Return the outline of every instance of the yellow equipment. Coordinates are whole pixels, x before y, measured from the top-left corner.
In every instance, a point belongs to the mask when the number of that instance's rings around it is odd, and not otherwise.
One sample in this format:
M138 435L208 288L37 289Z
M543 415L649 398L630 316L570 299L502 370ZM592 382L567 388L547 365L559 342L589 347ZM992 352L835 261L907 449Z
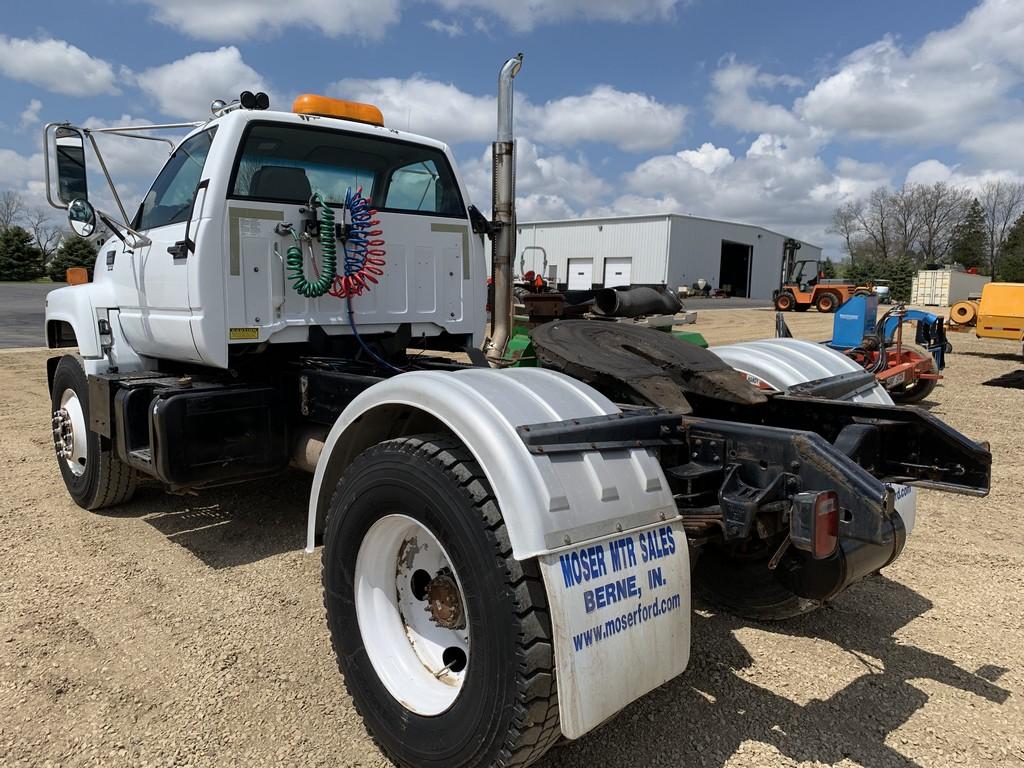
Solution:
M1024 341L1024 283L989 283L983 287L981 302L978 307L976 333L978 337L1007 339L1015 341Z

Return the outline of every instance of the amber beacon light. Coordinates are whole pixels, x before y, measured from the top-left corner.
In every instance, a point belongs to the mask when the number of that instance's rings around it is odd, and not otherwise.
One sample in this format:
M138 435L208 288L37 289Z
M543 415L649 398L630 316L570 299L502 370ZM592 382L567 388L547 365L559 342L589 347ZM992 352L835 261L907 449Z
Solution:
M343 100L312 94L303 94L296 98L292 107L292 111L299 114L305 114L344 119L383 127L384 121L381 110L374 105Z

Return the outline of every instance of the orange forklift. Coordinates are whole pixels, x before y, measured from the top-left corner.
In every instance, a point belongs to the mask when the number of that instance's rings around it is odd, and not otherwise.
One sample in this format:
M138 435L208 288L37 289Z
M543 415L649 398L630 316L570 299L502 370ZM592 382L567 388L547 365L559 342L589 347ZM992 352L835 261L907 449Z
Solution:
M773 292L774 307L778 311L805 311L814 305L819 312L832 313L847 300L858 292L858 287L846 281L826 279L820 262L811 259L797 260L796 253L801 247L801 243L789 237L783 244L783 262L779 289Z

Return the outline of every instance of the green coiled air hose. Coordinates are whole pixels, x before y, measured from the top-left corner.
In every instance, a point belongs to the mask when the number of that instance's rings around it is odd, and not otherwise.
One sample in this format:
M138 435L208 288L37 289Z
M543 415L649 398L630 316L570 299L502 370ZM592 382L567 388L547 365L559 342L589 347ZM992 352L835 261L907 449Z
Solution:
M321 208L319 227L319 231L322 254L322 264L317 278L311 282L305 277L303 253L299 236L292 228L292 234L296 242L288 248L286 254L286 262L289 278L295 291L306 298L318 298L326 294L333 284L337 269L337 259L334 210L327 204L320 192L316 192L312 199L313 204Z

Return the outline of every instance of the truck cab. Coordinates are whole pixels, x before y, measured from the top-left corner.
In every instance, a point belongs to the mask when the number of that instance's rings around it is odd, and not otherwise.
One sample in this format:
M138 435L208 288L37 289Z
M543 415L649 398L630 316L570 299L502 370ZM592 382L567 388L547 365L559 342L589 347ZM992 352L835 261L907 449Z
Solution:
M195 127L174 149L127 227L141 237L113 235L101 245L93 284L57 290L48 296L48 334L60 338L59 323L71 324L74 338L96 336L92 328L74 327L84 298L124 344L111 343L106 356L121 370L143 367L144 358L227 368L232 358L266 344L306 344L315 333L331 337L351 335L353 327L367 334L399 334L429 345L456 348L481 344L486 267L483 239L473 233L467 205L468 194L444 143L349 118L347 102L320 100L300 113L235 108ZM337 221L339 273L345 269L346 196L359 191L376 212L383 256L368 289L348 303L330 295L308 298L291 289L287 261L289 248L299 247L308 273L318 269L324 255L318 227L322 212L310 204L314 194L320 193Z

